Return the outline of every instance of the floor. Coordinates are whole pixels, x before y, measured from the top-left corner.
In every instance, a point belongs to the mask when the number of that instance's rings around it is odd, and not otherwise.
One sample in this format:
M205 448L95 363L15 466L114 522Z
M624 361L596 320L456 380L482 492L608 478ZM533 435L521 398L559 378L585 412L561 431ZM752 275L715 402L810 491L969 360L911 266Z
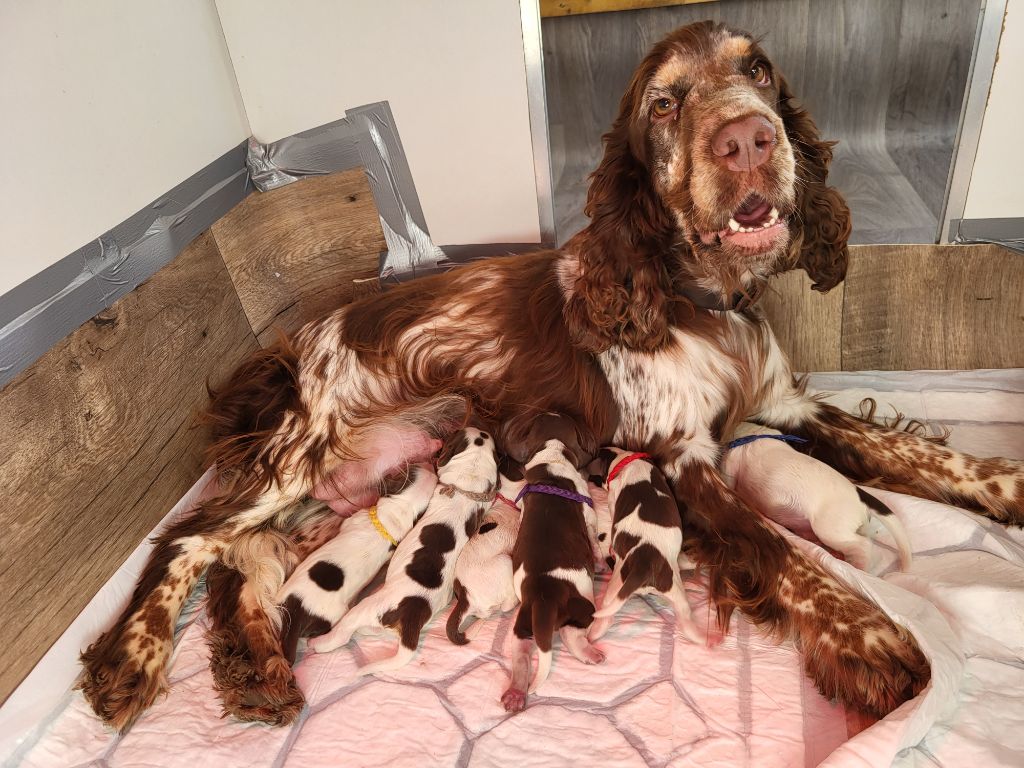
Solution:
M772 59L813 114L826 137L839 140L830 179L845 195L854 215L853 243L934 243L968 71L979 5L976 0L724 0L716 2L643 10L544 19L543 40L553 168L555 220L559 244L587 224L582 212L589 174L601 159L601 134L607 130L634 67L653 43L677 26L711 17L760 36Z

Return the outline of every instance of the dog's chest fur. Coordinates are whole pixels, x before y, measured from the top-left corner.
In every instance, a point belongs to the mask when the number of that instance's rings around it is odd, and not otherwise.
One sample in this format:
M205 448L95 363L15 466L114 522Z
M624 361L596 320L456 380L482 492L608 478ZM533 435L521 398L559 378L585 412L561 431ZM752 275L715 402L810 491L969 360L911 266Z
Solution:
M745 354L763 347L757 324L736 312L715 312L705 319L712 329L702 328L700 332L673 328L671 343L654 352L640 352L616 346L600 354L598 360L615 398L620 420L612 443L633 450L662 445L671 446L690 441L704 441L715 423L732 406L753 398L754 383L760 380L759 354Z

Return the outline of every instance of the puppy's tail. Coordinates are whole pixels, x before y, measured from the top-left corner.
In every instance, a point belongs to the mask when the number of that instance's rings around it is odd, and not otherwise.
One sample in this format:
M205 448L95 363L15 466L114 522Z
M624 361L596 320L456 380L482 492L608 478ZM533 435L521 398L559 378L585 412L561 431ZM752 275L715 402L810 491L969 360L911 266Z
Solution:
M912 563L912 550L909 538L903 525L895 516L891 509L877 498L857 487L857 493L861 500L867 507L871 516L876 519L887 529L895 544L897 549L901 571L908 571Z
M550 672L552 661L552 652L553 638L556 627L558 607L553 601L534 601L532 613L532 617L534 640L538 650L538 662L537 671L528 692L533 693L544 683Z
M459 580L455 579L453 589L456 598L454 607L449 615L446 626L446 632L449 639L453 644L460 645L468 644L469 640L466 635L460 628L463 620L469 608L469 602L466 590Z

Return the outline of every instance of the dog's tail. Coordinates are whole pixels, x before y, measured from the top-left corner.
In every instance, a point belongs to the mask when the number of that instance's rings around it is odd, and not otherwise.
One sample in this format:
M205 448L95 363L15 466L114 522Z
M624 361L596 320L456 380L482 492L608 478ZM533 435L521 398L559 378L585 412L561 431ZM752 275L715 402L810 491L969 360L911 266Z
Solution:
M469 608L469 599L465 588L458 579L454 580L453 590L456 597L455 604L448 618L446 626L446 632L449 639L453 644L460 645L468 644L469 640L466 635L460 628L463 620Z
M871 516L875 518L887 529L895 544L897 549L901 571L908 571L912 563L912 548L904 526L895 516L891 509L877 498L857 487L858 496L868 509Z
M544 683L550 672L552 661L552 653L553 638L556 628L558 607L555 602L548 600L541 600L533 602L532 613L532 621L534 640L538 650L538 662L537 671L528 692L533 693Z

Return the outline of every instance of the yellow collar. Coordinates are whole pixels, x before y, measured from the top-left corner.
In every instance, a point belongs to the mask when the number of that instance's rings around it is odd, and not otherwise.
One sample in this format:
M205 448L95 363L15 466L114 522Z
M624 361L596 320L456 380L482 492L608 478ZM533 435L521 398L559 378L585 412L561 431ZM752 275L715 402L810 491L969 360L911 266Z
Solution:
M381 536L393 546L398 547L398 542L388 531L384 525L380 522L376 504L367 510L371 522L374 527Z

